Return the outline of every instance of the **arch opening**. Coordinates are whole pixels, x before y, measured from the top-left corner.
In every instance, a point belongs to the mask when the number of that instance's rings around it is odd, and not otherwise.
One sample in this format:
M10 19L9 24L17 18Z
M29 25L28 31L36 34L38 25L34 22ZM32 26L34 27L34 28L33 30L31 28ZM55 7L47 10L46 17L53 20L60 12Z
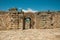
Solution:
M24 17L24 24L23 29L31 29L31 18L30 17L26 17L25 19Z

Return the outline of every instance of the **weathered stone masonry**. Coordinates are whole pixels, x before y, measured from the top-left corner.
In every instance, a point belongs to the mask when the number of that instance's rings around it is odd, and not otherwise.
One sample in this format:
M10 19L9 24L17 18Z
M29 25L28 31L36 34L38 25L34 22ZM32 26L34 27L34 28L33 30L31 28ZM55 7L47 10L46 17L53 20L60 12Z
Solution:
M31 12L27 12L27 13L22 11L18 12L20 11L16 11L18 10L14 8L13 9L9 9L9 11L5 12L7 11L0 11L0 30L9 29L40 29L53 28L60 28L60 12L48 12L50 11L46 12L34 12L36 13Z

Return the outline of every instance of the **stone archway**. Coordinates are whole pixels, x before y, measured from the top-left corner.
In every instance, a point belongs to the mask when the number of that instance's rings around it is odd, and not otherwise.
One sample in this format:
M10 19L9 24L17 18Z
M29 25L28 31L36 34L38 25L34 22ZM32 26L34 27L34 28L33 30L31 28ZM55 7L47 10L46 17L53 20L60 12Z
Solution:
M30 17L26 17L25 19L24 17L24 24L23 29L31 29L31 18Z
M29 17L27 17L24 19L25 23L25 29L30 29L31 27L31 18Z
M23 24L23 31L25 29L29 29L34 28L34 21L35 17L33 13L24 13Z

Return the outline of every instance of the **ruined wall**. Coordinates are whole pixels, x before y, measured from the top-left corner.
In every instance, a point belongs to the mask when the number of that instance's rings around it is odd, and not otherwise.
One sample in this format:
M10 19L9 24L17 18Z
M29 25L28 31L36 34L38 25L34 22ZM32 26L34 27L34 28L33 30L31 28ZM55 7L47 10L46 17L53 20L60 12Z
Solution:
M40 29L38 28L45 28L43 29L50 28L60 28L60 13L58 12L49 12L51 13L45 12L41 12L37 14L36 15L36 28Z
M52 24L53 22L53 27L56 28L60 28L60 12L54 12L53 19Z
M18 13L10 13L11 19L11 29L13 29L14 27L14 29L18 28L19 21L18 17Z
M7 28L12 26L11 25L10 21L11 21L9 13L5 12L0 12L0 29L9 29ZM6 13L7 13L7 14L6 15Z
M51 28L51 25L50 25L51 24L51 20L50 20L51 14L49 14L45 12L42 12L36 15L36 20L37 22L36 21L37 25L36 26L37 28ZM50 26L50 27L49 27Z
M19 29L23 29L23 13L19 13Z
M21 22L20 13L14 11L11 11L7 12L0 12L0 29L20 29L22 24L19 24L24 22Z
M4 12L0 12L0 30L3 29L23 29L24 25L24 20L26 20L22 18L27 18L27 17L31 18L31 25L30 26L34 29L41 29L39 28L43 29L50 28L48 29L53 28L60 28L60 12L40 12L34 13L30 12L22 14L24 13L22 12L14 11L10 11L6 12L2 11Z

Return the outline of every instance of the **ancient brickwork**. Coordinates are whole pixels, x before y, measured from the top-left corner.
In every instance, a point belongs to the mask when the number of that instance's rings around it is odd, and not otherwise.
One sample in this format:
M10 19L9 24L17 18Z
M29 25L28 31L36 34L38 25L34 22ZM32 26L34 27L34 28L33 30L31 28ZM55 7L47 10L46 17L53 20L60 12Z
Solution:
M52 26L50 25L51 24L51 19L50 19L51 18L51 14L47 14L46 12L41 12L39 15L37 14L37 18L36 18L37 20L36 20L37 22L36 23L37 23L37 25L36 24L37 28L52 28L48 26ZM37 25L38 25L38 26Z
M10 21L11 21L9 13L5 12L0 12L0 29L9 29L7 28L12 26L11 25ZM6 13L7 13L7 14L6 15Z
M37 23L36 21L37 25L35 26L38 28L45 28L43 29L48 28L60 28L59 24L60 26L60 12L49 12L51 13L45 12L40 12L39 16L37 13L36 19Z
M60 28L60 12L34 12L36 13L28 12L27 13L25 12L20 11L22 12L18 11L17 10L17 9L13 8L15 9L9 9L9 11L5 12L7 11L0 11L0 30L3 29L30 29L28 28L36 29L40 29L53 28Z

